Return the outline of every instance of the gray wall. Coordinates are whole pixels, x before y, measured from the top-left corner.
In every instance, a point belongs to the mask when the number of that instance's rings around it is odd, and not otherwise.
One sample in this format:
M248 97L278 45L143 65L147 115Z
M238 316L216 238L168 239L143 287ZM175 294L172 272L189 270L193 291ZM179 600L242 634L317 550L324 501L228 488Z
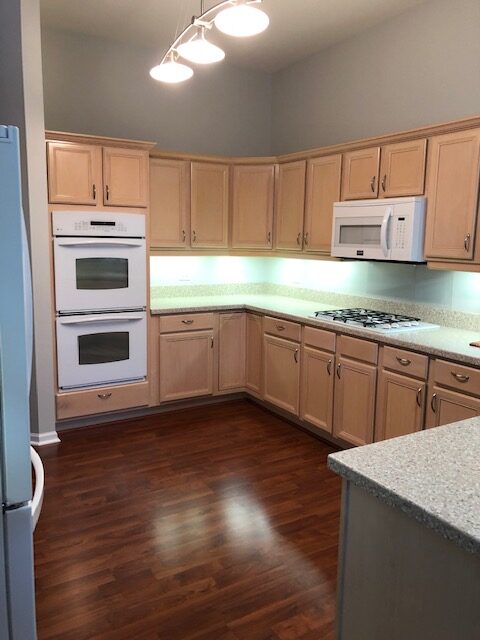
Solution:
M44 31L42 35L46 126L51 129L157 141L162 148L204 153L240 155L258 155L270 153L271 143L271 79L269 74L236 68L224 63L212 68L196 69L195 75L188 83L177 86L169 86L152 80L147 71L160 60L157 52L118 44L93 37L57 31Z
M274 154L332 144L387 133L480 113L480 0L437 0L427 3L315 55L275 74L272 87L272 137Z

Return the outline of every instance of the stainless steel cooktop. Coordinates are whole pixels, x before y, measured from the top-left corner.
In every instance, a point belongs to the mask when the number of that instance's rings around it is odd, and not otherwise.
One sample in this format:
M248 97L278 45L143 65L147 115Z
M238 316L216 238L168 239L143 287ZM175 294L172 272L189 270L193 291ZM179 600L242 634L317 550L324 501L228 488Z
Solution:
M362 308L330 310L314 312L313 317L325 321L341 323L353 326L361 327L375 331L389 332L405 330L427 329L436 328L438 325L423 322L418 318L402 315L383 312Z

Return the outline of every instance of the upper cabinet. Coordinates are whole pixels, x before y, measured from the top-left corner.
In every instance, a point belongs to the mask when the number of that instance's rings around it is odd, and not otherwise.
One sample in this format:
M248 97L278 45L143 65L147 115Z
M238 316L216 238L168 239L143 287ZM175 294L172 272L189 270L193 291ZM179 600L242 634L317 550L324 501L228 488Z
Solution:
M127 148L103 147L103 154L104 205L117 206L146 207L148 203L148 152L140 150Z
M192 162L191 167L191 242L192 248L228 248L228 200L229 170L228 165L197 162Z
M344 154L344 169L342 185L342 200L352 200L370 198L376 198L378 193L378 182L380 155L380 147L371 148L351 151Z
M427 258L452 260L471 260L474 256L474 246L477 218L480 166L480 129L443 135L432 138L429 143L428 165L426 191L428 200L425 251Z
M155 158L150 159L150 245L155 248L174 247L184 248L189 245L190 227L190 162Z
M333 204L340 200L342 158L340 154L309 160L307 164L306 193L304 231L304 250L308 252L320 252L329 254L331 250Z
M101 191L101 184L97 184L98 178L98 171L101 164L101 149L93 145L80 144L67 142L47 142L48 188L49 202L59 204L70 204L97 205L97 196Z
M301 251L303 244L304 213L305 203L305 184L306 164L305 160L277 165L276 173L275 204L275 249Z
M233 219L232 240L232 247L236 249L272 249L274 185L274 165L238 165L233 168L233 206L232 215Z

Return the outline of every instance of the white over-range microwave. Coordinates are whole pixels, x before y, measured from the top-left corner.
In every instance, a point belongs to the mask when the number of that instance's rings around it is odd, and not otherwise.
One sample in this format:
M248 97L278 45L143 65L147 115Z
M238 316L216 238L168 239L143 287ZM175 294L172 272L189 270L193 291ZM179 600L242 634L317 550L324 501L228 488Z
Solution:
M404 262L424 262L424 244L426 199L422 197L404 197L398 198L339 202L334 204L333 215L332 248L331 255L335 257Z

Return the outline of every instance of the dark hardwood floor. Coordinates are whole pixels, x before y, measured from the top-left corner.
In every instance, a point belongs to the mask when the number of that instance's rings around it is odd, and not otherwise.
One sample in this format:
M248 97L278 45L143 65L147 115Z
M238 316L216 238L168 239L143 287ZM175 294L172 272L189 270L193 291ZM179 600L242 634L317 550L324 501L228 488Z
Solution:
M62 444L41 448L46 474L46 492L44 506L35 535L37 607L39 640L80 640L94 638L105 640L333 640L340 497L340 479L326 469L326 457L333 449L250 402L236 401L62 434Z

